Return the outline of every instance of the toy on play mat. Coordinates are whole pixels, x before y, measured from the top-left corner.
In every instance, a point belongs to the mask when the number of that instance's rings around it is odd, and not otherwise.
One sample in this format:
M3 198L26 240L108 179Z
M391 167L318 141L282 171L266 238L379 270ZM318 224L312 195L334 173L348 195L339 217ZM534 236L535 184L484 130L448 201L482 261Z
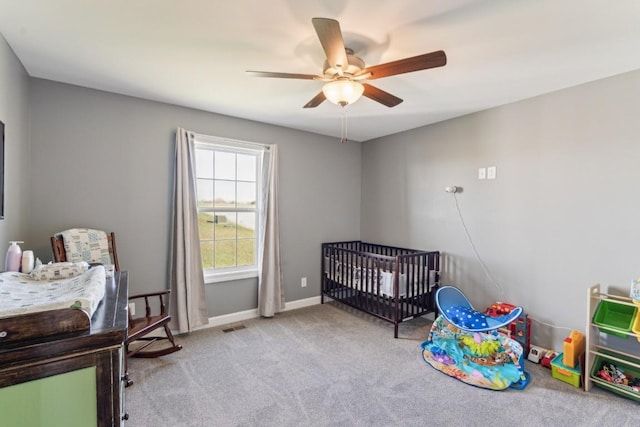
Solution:
M499 329L515 321L522 314L522 308L518 307L506 315L498 317L491 317L475 310L464 295L456 287L445 286L438 289L435 297L440 313L434 321L429 334L429 339L421 344L423 360L440 372L474 386L496 390L503 390L509 388L521 390L529 384L530 376L524 369L523 349L520 343L504 334L498 333Z
M443 286L437 290L435 297L436 303L441 314L448 322L465 331L472 332L483 332L495 330L506 326L517 320L521 315L523 310L522 307L517 307L509 313L505 315L497 317L493 317L489 316L484 313L476 311L462 292L453 286Z

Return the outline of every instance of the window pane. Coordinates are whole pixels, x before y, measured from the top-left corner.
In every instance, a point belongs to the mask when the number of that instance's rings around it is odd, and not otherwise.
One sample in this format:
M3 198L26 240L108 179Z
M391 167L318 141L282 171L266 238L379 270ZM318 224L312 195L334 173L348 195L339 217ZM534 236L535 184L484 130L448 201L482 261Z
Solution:
M197 179L197 199L198 207L213 207L213 181L208 179Z
M222 181L216 180L214 186L215 184L215 207L236 207L235 186L235 181Z
M202 254L202 267L209 270L224 269L233 269L237 267L255 266L257 262L257 226L259 214L257 210L259 200L258 187L260 160L258 152L250 152L243 149L236 153L234 147L220 148L204 143L196 149L196 169L199 236Z
M198 220L199 236L200 240L214 240L214 217L215 217L213 213L205 212L199 212L198 216Z
M236 238L236 212L216 212L215 239L215 240L232 239Z
M251 155L237 154L237 180L246 181L256 181L256 163L257 159L255 155Z
M237 241L238 256L237 263L238 266L244 266L251 265L255 264L255 239L243 239Z
M236 244L235 240L226 240L222 241L215 241L215 268L219 268L232 267L236 266Z
M201 257L202 261L203 269L209 269L214 268L214 241L205 241L201 243Z
M210 150L196 149L196 176L199 178L213 178L213 159L214 153Z
M256 214L251 212L241 212L237 214L237 234L238 238L255 238L256 236L255 230L256 226Z
M237 182L237 201L238 207L249 208L256 208L256 183L241 182Z
M236 153L231 153L216 151L215 154L215 179L232 180L236 179Z

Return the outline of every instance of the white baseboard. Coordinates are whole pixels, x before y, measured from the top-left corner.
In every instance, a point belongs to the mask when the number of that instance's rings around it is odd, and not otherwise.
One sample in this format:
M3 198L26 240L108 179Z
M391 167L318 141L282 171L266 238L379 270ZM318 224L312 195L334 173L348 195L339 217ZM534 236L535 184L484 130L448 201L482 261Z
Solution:
M208 318L208 324L195 328L197 330L220 326L236 323L259 317L258 310L256 309L249 310L212 317ZM283 311L293 310L310 306L320 304L321 300L320 296L298 300L287 302L285 303L285 307Z

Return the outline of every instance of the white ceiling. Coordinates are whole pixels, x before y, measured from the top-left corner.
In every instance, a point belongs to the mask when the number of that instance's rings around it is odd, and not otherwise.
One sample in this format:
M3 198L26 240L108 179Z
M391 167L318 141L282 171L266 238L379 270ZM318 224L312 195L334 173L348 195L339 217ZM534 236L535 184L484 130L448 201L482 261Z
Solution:
M270 79L248 76L245 69L321 75L324 54L311 22L312 17L334 18L340 22L346 46L352 48L369 66L444 49L449 63L444 67L384 78L374 82L376 86L405 100L392 109L365 98L347 107L349 139L364 141L640 68L640 0L627 0L207 0L0 0L0 31L31 76L118 93L339 137L341 108L327 102L312 110L301 107L321 90L322 82L308 80Z

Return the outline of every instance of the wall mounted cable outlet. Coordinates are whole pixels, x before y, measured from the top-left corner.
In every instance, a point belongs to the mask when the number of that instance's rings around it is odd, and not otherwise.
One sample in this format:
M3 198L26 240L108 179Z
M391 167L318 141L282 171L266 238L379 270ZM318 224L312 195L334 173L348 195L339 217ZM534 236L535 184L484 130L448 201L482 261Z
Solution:
M447 193L456 193L458 190L459 189L455 186L448 186L444 188Z

